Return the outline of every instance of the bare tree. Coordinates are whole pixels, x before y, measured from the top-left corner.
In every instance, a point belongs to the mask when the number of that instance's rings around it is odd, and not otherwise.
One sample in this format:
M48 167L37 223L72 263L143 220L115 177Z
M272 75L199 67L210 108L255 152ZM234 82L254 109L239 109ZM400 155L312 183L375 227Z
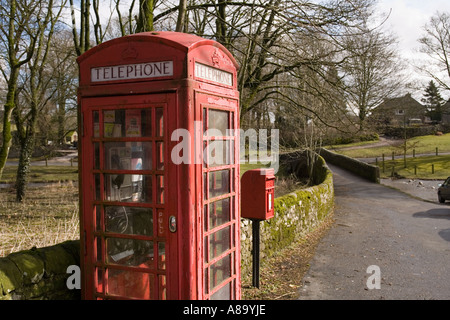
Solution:
M405 84L405 79L401 76L402 66L396 46L396 40L394 36L382 33L376 29L368 30L362 33L350 34L344 38L349 55L343 65L342 69L345 73L346 89L348 102L358 115L359 121L360 131L364 131L366 118L370 115L371 111L386 99L391 97Z
M434 63L420 67L425 73L433 79L443 88L450 91L450 20L450 14L443 12L437 12L424 27L424 35L418 40L421 45L421 51L429 56Z
M1 57L0 66L0 70L7 84L7 90L4 108L2 138L2 144L0 148L0 178L2 174L12 145L11 122L12 113L16 107L18 82L20 73L24 65L28 63L33 57L35 50L35 44L37 40L39 31L31 27L36 20L35 10L39 7L40 2L25 0L1 0L0 5L0 51Z
M19 162L16 179L16 200L20 202L24 199L31 158L34 148L36 129L36 124L40 111L53 94L48 94L48 87L52 77L45 77L46 65L51 45L51 40L55 31L55 26L58 22L64 3L58 3L54 0L40 0L37 4L33 12L35 16L35 20L27 26L36 31L35 35L36 39L34 53L32 57L27 63L23 76L21 92L23 97L16 95L16 106L13 111L13 115L17 129L20 149ZM19 102L23 99L23 103Z

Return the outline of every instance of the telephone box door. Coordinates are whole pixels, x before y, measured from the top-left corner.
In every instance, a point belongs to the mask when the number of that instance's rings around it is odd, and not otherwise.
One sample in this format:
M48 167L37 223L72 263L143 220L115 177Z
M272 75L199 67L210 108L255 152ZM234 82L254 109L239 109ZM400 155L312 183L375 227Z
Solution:
M177 251L175 234L168 230L168 212L175 216L178 208L170 208L167 200L170 195L170 180L176 178L167 171L167 119L175 100L173 94L152 94L154 95L118 96L99 98L86 98L82 100L82 124L83 128L81 161L84 167L82 180L83 204L84 259L84 299L177 299L177 289Z
M240 299L240 264L239 231L240 226L239 207L239 153L235 150L239 147L238 100L200 93L196 93L196 101L199 105L202 114L203 130L204 161L202 170L203 178L203 230L201 238L204 245L203 270L203 299L216 300Z

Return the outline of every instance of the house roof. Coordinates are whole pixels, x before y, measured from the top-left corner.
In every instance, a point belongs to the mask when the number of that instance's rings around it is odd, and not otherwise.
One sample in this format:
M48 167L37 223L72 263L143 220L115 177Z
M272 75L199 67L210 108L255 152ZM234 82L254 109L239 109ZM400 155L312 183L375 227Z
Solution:
M392 99L387 99L377 107L374 110L374 112L378 112L383 111L401 109L405 110L409 110L413 109L417 111L421 110L425 111L426 110L425 106L412 97L410 93L407 94L401 97L391 98Z

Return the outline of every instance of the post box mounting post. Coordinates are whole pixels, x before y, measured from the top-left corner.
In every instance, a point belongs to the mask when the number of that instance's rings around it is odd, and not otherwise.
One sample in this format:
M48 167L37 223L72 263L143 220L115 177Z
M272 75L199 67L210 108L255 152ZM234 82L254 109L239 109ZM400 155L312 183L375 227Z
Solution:
M258 288L259 290L260 286L260 220L258 219L251 219L252 221L252 286Z

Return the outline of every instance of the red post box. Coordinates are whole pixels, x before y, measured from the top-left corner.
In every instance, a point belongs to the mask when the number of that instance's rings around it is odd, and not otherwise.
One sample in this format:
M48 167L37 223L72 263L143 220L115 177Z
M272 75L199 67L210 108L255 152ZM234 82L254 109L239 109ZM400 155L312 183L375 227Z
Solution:
M229 52L219 43L192 35L170 32L151 32L137 34L108 41L88 51L78 58L80 77L78 96L80 141L79 149L82 294L83 299L240 299L239 130L239 94L237 90L237 64Z
M273 218L274 214L274 196L275 180L274 169L252 169L254 170L249 170L244 173L241 180L241 195L242 199L241 210L241 216L244 218L260 220L267 220Z

